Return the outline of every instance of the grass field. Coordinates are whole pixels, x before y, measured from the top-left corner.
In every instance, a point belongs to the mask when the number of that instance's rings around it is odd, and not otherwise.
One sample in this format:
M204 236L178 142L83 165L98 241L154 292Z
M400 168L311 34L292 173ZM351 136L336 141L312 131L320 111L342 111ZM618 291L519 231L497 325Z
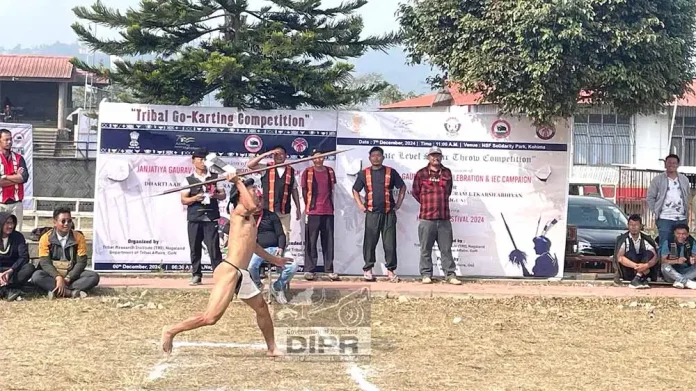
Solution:
M92 297L81 300L49 300L37 298L12 303L0 302L0 390L299 390L475 390L696 390L695 366L696 310L672 300L637 301L562 299L373 299L371 308L372 336L372 357L366 362L318 362L266 358L262 338L250 309L235 300L219 324L178 336L176 342L189 344L175 346L173 355L166 359L157 347L161 328L203 309L209 293L201 291L127 291L115 296Z

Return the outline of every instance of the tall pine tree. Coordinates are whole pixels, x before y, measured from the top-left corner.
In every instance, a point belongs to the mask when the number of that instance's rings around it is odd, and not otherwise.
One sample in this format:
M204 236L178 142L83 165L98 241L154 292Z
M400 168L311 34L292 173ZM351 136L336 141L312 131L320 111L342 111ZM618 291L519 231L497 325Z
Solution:
M228 107L263 109L310 107L335 107L363 102L389 85L383 82L358 86L350 82L353 65L336 61L359 57L369 50L384 50L399 43L399 36L394 33L360 39L364 21L354 13L366 4L367 0L348 0L333 8L321 7L321 0L269 0L265 7L251 8L246 0L142 0L138 10L130 9L124 13L107 7L99 0L90 7L77 7L72 10L78 18L120 31L121 40L100 39L78 22L72 26L79 39L93 49L107 54L126 57L154 55L155 59L117 62L117 71L92 67L74 58L73 63L79 68L96 72L129 89L139 101L149 103L187 105L198 103L211 92Z

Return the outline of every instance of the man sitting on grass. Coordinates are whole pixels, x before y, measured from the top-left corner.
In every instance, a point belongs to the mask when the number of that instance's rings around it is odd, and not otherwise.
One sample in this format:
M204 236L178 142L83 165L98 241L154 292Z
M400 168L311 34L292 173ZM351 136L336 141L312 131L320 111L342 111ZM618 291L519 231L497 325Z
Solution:
M618 249L616 252L616 258L618 262L618 270L623 280L630 281L629 288L636 289L644 289L649 288L648 281L649 276L654 283L657 277L657 267L658 259L656 251L657 245L649 235L641 232L642 222L640 215L634 214L628 218L628 231L617 238L616 246Z
M681 289L696 289L696 282L692 280L696 277L696 258L692 253L694 245L694 239L689 233L689 228L687 224L680 223L673 226L674 239L669 240L667 239L663 240L660 249L662 260L661 271L666 282L673 282L673 287Z
M21 289L30 279L34 271L34 267L29 261L28 247L25 239L23 235L15 229L17 225L17 217L7 212L0 212L0 226L1 230L0 255L0 298L3 297L10 302L21 298Z
M42 235L39 241L39 269L32 276L32 282L47 293L50 299L58 297L70 297L75 298L88 296L86 292L98 285L100 277L95 271L85 270L87 263L87 248L85 238L83 234L72 229L71 211L66 208L57 208L53 213L55 227Z

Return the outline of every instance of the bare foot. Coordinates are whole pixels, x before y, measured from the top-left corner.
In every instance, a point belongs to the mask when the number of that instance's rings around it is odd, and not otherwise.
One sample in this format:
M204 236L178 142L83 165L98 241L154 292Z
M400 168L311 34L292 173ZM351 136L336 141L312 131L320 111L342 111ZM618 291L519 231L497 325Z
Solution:
M174 337L170 332L167 326L165 326L162 330L161 341L161 345L162 349L165 353L170 354L172 350Z
M283 356L283 353L276 348L274 348L268 350L267 355L269 357L278 357Z

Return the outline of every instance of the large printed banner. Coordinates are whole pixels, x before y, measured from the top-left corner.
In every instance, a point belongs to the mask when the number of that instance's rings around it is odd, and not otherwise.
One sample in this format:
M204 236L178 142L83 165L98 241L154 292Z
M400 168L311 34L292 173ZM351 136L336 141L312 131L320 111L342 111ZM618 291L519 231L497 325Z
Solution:
M0 129L8 129L12 133L13 139L13 151L22 155L25 160L29 174L29 179L24 185L24 194L23 207L25 210L33 208L32 204L33 200L33 176L34 172L33 163L33 128L31 124L9 123L0 122Z
M397 238L398 274L419 276L420 242L418 235L419 203L410 195L415 172L427 165L427 152L431 146L440 147L443 153L443 164L453 172L454 187L450 202L454 242L452 249L458 275L473 276L518 276L561 277L563 272L566 232L567 191L569 170L568 145L570 131L567 123L554 128L534 128L528 122L491 115L456 115L452 113L384 112L343 112L339 115L337 149L355 148L337 158L338 204L343 209L336 219L335 235L342 243L338 251L336 267L338 273L362 274L363 253L364 217L352 200L352 190L358 171L370 167L369 150L374 146L380 146L385 152L384 165L390 166L400 174L407 187L407 195L401 208L397 213ZM386 274L381 240L377 250L377 274ZM435 275L442 275L439 250L436 243L433 258Z
M97 162L93 257L95 270L112 271L185 270L190 267L190 253L186 219L186 207L182 205L178 193L155 197L151 196L181 185L193 169L191 154L196 148L203 147L242 169L250 158L281 145L287 150L290 159L305 157L315 148L325 151L335 151L337 113L321 111L239 111L235 109L120 104L116 103L105 103L100 106L99 124L100 132ZM287 254L301 261L304 253L304 221L293 218ZM203 251L204 270L210 270L210 262L207 251ZM228 200L220 203L222 216L228 217ZM299 174L306 164L297 164L299 186ZM229 183L224 182L229 195ZM292 217L297 212L293 204Z
M406 200L397 214L397 238L398 274L419 276L420 244L418 233L418 204L410 193L415 172L427 165L426 153L431 146L440 146L444 155L443 164L453 171L454 189L450 199L454 239L453 252L459 276L560 277L563 273L569 167L568 148L570 128L566 122L553 128L537 128L522 120L491 115L416 112L244 111L228 108L212 108L134 105L106 103L100 107L100 143L97 161L97 198L95 204L93 260L96 269L105 271L166 269L184 270L191 266L186 224L186 207L181 205L179 193L154 198L150 196L180 185L192 171L190 151L202 146L241 168L249 159L282 144L292 159L306 156L314 147L325 151L353 148L327 164L335 167L338 183L335 194L335 271L341 274L362 274L364 217L355 204L352 191L358 171L370 167L368 156L372 146L381 146L385 152L385 162L402 176L407 188ZM304 215L296 221L294 204L289 254L304 265ZM376 274L386 274L381 240L377 248ZM439 250L436 243L433 256L435 275L441 275ZM298 177L309 163L296 166ZM221 202L222 214L227 216L227 202ZM204 253L204 265L209 268L209 261ZM324 265L321 252L318 265Z

